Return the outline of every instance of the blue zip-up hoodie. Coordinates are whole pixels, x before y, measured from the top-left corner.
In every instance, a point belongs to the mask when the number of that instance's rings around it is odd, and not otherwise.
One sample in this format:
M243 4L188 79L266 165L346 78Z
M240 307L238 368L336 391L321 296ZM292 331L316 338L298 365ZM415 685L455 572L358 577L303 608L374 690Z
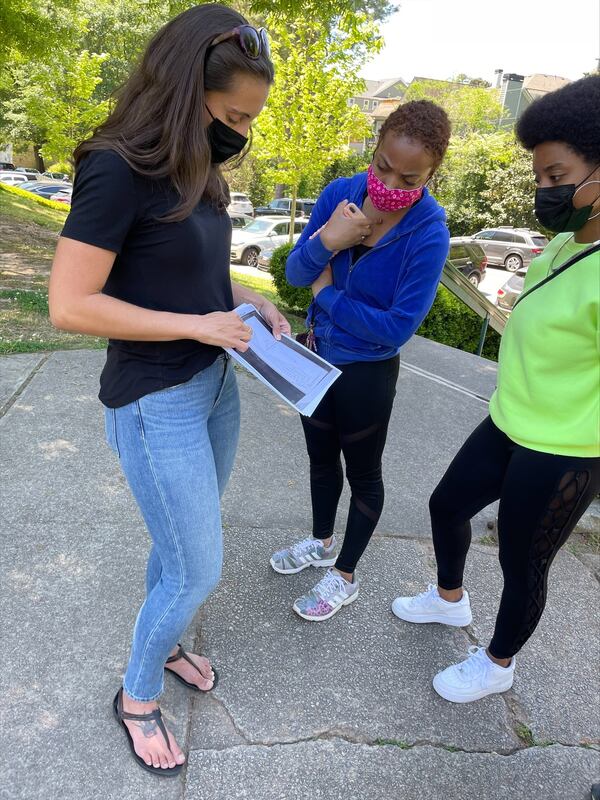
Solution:
M339 178L327 186L320 196L312 212L309 222L287 260L286 277L293 286L310 286L320 275L330 261L333 273L333 284L320 291L309 309L308 318L314 317L318 354L335 365L357 361L381 360L393 357L418 328L432 306L449 247L449 233L444 210L425 188L421 200L369 251L352 264L351 249L340 251L332 260L332 253L323 246L320 235L310 240L311 234L327 222L339 202L346 199L362 207L367 185L366 172L350 178Z

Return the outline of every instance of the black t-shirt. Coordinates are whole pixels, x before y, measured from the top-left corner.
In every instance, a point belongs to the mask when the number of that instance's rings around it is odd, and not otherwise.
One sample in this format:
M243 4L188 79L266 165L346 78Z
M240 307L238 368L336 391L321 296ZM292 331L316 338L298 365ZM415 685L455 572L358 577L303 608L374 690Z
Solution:
M115 151L103 150L89 153L80 164L75 179L71 210L62 232L63 236L117 253L103 293L147 309L192 314L203 314L234 309L229 269L231 237L231 225L229 214L202 200L184 221L167 223L156 221L178 204L178 195L169 179L153 180L137 174ZM108 346L106 363L101 375L99 399L107 406L114 408L125 405L149 393L184 382L212 363L223 350L192 340L180 340L164 342L111 340Z

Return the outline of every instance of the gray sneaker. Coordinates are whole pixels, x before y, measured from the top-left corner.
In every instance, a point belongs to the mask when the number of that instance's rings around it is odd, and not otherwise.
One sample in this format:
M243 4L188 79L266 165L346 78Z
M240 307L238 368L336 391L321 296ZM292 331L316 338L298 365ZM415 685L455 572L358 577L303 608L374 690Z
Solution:
M275 571L281 574L292 574L297 573L310 566L319 567L330 567L335 564L337 556L335 552L336 541L334 536L329 547L325 549L321 540L309 537L285 549L274 553L270 560L270 564Z
M297 599L293 606L293 610L302 618L311 621L323 621L329 619L343 607L350 604L359 596L359 584L356 578L354 583L349 582L333 569L329 569L326 574L312 590L302 597Z

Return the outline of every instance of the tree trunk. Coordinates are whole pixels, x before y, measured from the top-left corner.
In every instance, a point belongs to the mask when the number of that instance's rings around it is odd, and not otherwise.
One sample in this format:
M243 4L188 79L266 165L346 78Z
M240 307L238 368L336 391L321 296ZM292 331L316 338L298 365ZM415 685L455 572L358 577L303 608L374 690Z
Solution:
M297 202L298 183L296 182L291 188L290 223L289 240L289 244L293 246L293 240L295 224L296 208Z
M45 167L43 158L40 153L41 145L35 144L34 143L33 148L35 160L35 166L37 170L41 173L45 172Z

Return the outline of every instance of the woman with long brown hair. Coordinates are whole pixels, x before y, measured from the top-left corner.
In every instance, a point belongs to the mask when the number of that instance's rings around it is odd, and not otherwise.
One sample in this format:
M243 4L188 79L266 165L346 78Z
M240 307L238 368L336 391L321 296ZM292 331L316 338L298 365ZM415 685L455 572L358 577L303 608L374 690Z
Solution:
M164 724L156 700L162 693L165 668L193 691L211 691L218 677L206 658L184 652L178 642L195 613L220 580L222 553L220 498L229 477L238 441L239 401L232 363L222 348L247 349L251 331L232 309L242 301L255 304L278 337L290 327L272 303L231 281L229 267L231 224L226 211L229 190L218 165L243 158L251 124L265 103L273 77L266 32L249 26L240 14L222 5L208 4L189 9L162 28L151 41L140 63L121 91L111 116L75 152L77 170L71 211L58 244L50 281L50 312L53 323L60 328L110 338L99 396L105 408L107 442L115 450L153 541L146 574L146 597L138 615L124 683L114 700L114 712L126 732L134 758L143 768L161 775L177 775L186 759Z

